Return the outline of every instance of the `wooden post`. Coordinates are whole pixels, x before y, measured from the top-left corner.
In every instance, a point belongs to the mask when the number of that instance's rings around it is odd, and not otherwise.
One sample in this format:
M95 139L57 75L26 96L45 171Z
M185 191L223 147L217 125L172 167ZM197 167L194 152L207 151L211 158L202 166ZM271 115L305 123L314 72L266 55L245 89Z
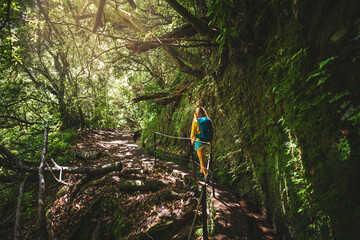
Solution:
M206 182L202 187L202 192L203 192L201 201L202 203L202 211L203 229L203 240L208 240L207 223L207 210L206 193Z
M44 136L44 143L43 147L41 160L39 168L39 183L38 204L38 213L40 232L40 240L44 240L48 239L47 229L45 215L45 183L44 172L45 166L46 156L48 141L48 127L49 126L45 125Z
M196 172L195 165L193 157L193 151L191 141L191 139L189 143L190 147L190 156L192 164L193 172L195 181L197 181L197 176Z
M209 162L210 168L212 174L211 178L212 176L211 182L212 180L212 192L214 199L215 197L215 191L214 176L213 160L213 152L212 147L210 147L211 151L210 149L210 164Z
M156 132L154 132L154 159L155 157L154 163L155 167L157 163L157 157L156 156L157 152L156 148L157 150L156 139Z

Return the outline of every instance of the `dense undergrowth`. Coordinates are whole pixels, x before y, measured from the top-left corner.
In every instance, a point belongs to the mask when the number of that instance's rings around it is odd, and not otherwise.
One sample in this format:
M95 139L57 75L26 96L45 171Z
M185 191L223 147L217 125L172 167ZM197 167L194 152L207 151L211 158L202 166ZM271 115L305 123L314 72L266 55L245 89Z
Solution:
M273 2L266 6L254 6L262 11L255 19L254 40L251 47L234 47L230 52L230 62L222 76L215 75L205 80L194 83L180 101L166 107L156 107L143 132L143 140L150 149L153 139L153 130L176 136L189 136L193 111L197 106L204 105L214 122L216 141L214 164L217 180L229 186L239 194L261 205L268 215L272 217L280 235L288 239L353 239L357 234L356 227L359 223L360 216L359 195L359 123L360 117L358 84L360 64L359 55L360 43L358 10L356 0L347 4L323 1L315 2L308 1L301 3L288 4ZM174 149L188 147L177 142L162 140L158 143ZM214 59L221 54L213 53ZM314 9L309 13L308 8Z

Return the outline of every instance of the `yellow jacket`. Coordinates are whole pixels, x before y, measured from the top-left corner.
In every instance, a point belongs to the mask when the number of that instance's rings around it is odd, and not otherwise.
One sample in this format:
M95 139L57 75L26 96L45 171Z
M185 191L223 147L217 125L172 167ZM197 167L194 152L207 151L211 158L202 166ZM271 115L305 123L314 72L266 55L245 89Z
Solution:
M201 140L198 138L196 138L196 135L199 134L200 131L198 121L196 118L194 118L192 124L191 135L190 137L192 141L195 140ZM211 145L214 146L214 134L211 142Z

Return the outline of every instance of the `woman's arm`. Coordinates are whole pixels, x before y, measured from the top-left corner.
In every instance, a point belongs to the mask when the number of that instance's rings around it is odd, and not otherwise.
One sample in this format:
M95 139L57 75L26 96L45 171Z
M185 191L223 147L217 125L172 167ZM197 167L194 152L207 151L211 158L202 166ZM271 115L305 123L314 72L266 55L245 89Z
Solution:
M198 124L196 120L195 121L195 117L192 123L191 136L190 135L191 140L191 144L193 144L197 130L197 126Z

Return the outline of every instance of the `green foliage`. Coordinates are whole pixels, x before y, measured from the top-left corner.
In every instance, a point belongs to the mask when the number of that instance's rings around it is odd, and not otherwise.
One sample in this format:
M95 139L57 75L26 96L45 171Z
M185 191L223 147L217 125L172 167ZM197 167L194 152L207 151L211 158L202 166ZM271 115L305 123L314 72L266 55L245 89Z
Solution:
M200 228L195 231L195 236L200 237L204 236L203 235L203 228Z
M5 1L0 4L0 25L1 23L0 34L1 43L0 46L0 71L1 73L6 70L19 64L22 60L21 55L21 51L22 51L19 39L19 32L21 32L21 24L20 17L23 12L23 8L20 6L19 1Z
M130 221L129 222L127 217L130 210L121 205L121 201L119 200L112 203L108 203L111 208L109 208L113 213L113 217L114 221L113 223L108 225L107 229L111 231L113 235L117 238L120 238L126 235L130 232L130 228L134 223Z
M234 4L233 0L214 0L210 5L208 15L212 17L211 22L210 20L209 25L215 24L219 28L220 32L216 39L220 46L220 50L223 46L231 47L232 44L234 39L238 35L235 28L230 25L232 11L234 8Z
M48 158L48 159L53 158L60 165L68 163L70 159L74 159L74 153L70 151L70 150L75 143L78 138L78 133L71 129L67 129L69 130L62 131L50 132L49 135Z
M32 218L36 213L37 215L37 197L34 191L28 191L24 193L22 201L22 209L21 211L22 217L24 220L28 220Z
M92 20L80 20L84 29L71 29L79 21L67 12L92 13L93 9L81 1L68 2L48 1L46 9L50 22L46 23L38 8L28 9L25 17L18 1L11 1L11 7L4 3L0 5L2 27L0 53L1 72L0 85L1 96L0 141L21 159L35 163L40 161L43 142L43 121L52 122L49 138L48 158L53 158L61 164L71 157L70 148L78 136L74 129L89 127L110 128L116 127L132 129L143 128L142 139L145 147L153 151L153 131L175 136L189 137L193 110L202 103L214 121L216 142L214 161L215 176L218 181L231 187L240 195L260 205L274 221L279 232L289 239L353 239L357 230L351 226L360 225L359 188L360 127L359 84L359 26L357 14L358 1L353 0L348 3L322 1L265 1L243 2L230 0L209 2L210 25L220 30L216 41L220 48L232 47L238 31L247 46L230 51L230 62L222 76L213 77L218 71L216 62L221 62L218 49L194 49L178 53L185 64L191 65L185 53L199 58L207 76L201 80L194 80L174 68L168 57L160 51L152 50L141 56L133 54L119 44L121 39L149 40L155 32L159 37L183 23L167 5L137 1L140 9L159 9L158 16L164 15L164 21L145 34L125 31L108 23L104 24L101 34L92 34L83 30L93 25ZM132 98L158 92L176 93L183 85L185 89L180 99L162 107L151 100L133 105ZM189 143L158 137L157 142L163 149L180 155L187 151ZM118 219L113 230L118 237L125 234L129 225L123 219L125 211L116 205ZM16 193L13 187L3 190L5 202L13 201ZM196 13L195 1L183 1L190 12ZM32 205L33 193L28 191L24 198L28 206ZM104 38L107 34L120 37L117 41ZM21 62L28 71L16 69L15 65ZM137 16L146 19L143 11L136 11ZM26 27L20 24L20 18L26 20ZM27 218L33 213L25 210ZM174 19L170 24L167 20L170 16ZM124 3L125 11L131 8ZM9 18L16 19L10 25ZM0 174L7 173L2 168Z
M183 110L186 105L200 101L205 102L205 107L214 122L216 143L214 166L217 180L235 189L237 193L261 205L272 218L279 231L288 239L350 239L357 235L355 225L359 223L359 204L357 203L359 188L358 172L360 168L358 161L359 153L360 116L358 79L359 57L355 49L359 49L357 28L344 28L343 22L336 23L327 18L333 25L321 30L314 26L303 26L304 23L312 25L302 18L311 19L308 12L297 12L310 5L293 5L278 3L273 1L263 9L263 15L257 19L257 27L267 26L267 40L259 57L249 56L246 63L234 63L229 65L223 77L214 84L209 78L198 82L193 88L190 102L183 101L175 108ZM169 109L159 111L154 126L164 129L189 128L188 124L177 124L182 113ZM316 35L321 35L320 40L304 37L304 29L316 29ZM217 20L221 22L222 9L212 8L213 24ZM294 20L274 7L279 6L294 13ZM323 11L317 3L313 14ZM162 121L162 119L173 119L178 121ZM343 19L339 14L336 19ZM213 7L220 3L215 1Z

